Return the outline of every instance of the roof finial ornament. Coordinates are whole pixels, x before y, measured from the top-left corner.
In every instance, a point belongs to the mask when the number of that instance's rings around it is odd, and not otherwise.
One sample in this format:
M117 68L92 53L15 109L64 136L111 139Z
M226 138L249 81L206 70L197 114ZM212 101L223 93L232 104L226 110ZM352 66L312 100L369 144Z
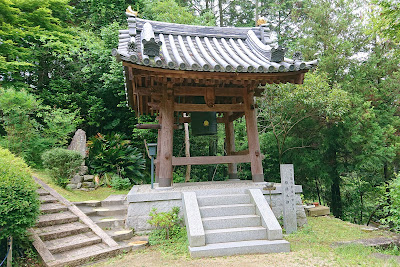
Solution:
M129 16L137 17L138 16L138 12L133 10L131 6L127 6L129 7L126 9L126 15Z
M257 21L256 26L267 26L267 22L265 18L264 17L260 17Z

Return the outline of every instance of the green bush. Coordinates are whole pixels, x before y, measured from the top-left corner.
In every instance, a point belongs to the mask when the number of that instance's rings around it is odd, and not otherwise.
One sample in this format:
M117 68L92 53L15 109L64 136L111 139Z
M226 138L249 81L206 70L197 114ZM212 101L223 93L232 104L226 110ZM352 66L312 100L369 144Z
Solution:
M122 178L116 175L112 177L111 183L111 187L116 189L119 190L130 189L132 185L129 179L125 178Z
M116 134L104 135L98 134L97 136L90 139L89 142L89 154L87 162L92 174L99 174L103 175L107 173L115 173L123 178L128 178L132 184L138 184L142 183L143 174L142 172L145 166L145 161L142 155L136 147L131 146L130 142L124 135Z
M35 225L39 212L39 205L40 205L36 191L37 187L31 175L30 170L26 164L22 159L15 156L6 149L0 148L0 241L10 236L17 238L25 235L26 229Z
M165 238L168 239L175 233L171 229L176 229L176 227L181 227L183 219L179 217L179 213L180 209L179 207L173 207L171 211L167 212L157 212L157 208L152 208L152 209L149 215L149 216L153 217L147 222L151 225L156 227L156 230L162 230L161 232L165 233Z
M73 151L65 149L59 148L54 148L47 151L42 155L43 165L45 168L49 170L50 174L57 185L64 187L68 184L70 179L78 170L82 163L83 159L80 153Z
M400 232L400 174L398 174L396 178L391 181L389 185L388 191L385 190L386 192L384 201L387 203L388 198L389 199L390 205L385 206L383 210L387 214L387 218L381 219L381 222L388 225L394 230L398 232Z

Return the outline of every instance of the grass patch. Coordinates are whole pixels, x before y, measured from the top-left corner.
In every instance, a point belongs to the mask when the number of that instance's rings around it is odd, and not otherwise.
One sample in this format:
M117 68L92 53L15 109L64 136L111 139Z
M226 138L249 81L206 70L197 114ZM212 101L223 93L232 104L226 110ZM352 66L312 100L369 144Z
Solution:
M48 173L42 170L36 170L32 173L39 178L64 197L70 201L74 202L78 202L90 200L103 200L110 195L115 194L128 194L129 190L116 190L112 188L104 187L100 187L95 190L91 191L72 190L68 190L61 187L55 184Z
M374 253L379 251L376 249L353 244L336 247L332 245L336 242L371 238L390 235L390 233L380 231L370 232L364 232L360 229L365 226L356 225L331 217L308 217L308 225L304 227L297 232L289 235L284 238L291 243L291 251L298 252L309 251L314 257L329 258L335 265L342 266L375 266L381 264L382 260L371 256ZM398 266L398 263L389 260L386 266Z
M189 244L188 243L186 228L180 226L176 226L171 229L170 238L168 239L165 238L166 234L166 229L156 229L151 232L149 236L149 244L155 247L163 256L171 258L175 258L184 257L188 258L190 257L188 249Z

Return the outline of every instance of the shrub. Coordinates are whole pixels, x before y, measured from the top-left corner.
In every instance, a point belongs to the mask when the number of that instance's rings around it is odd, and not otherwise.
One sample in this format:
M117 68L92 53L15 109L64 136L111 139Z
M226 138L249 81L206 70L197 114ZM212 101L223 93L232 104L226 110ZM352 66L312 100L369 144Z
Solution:
M387 203L388 198L390 201L390 205L384 207L384 211L387 215L387 217L381 220L382 223L387 224L394 230L398 232L400 231L400 174L398 174L397 177L390 182L388 190L385 195L385 202Z
M163 230L166 239L169 239L171 235L174 233L170 230L175 229L181 227L182 222L182 218L179 217L179 213L180 209L179 207L173 207L171 211L167 212L157 212L157 208L152 208L152 209L149 215L150 216L152 217L148 222L150 225L155 226L157 230Z
M33 180L31 175L30 170L26 164L22 159L15 156L5 149L0 148L0 241L9 236L18 237L24 236L26 229L35 225L39 212L39 204L38 196L36 192L37 186Z
M112 177L111 183L111 187L116 189L119 190L129 189L132 186L130 180L125 178L122 178L117 175L116 175Z
M44 167L48 169L53 179L57 185L64 187L68 184L69 180L78 170L82 163L83 159L80 153L73 151L65 149L59 148L53 148L53 149L46 151L42 156L43 163Z
M142 172L145 166L145 161L137 148L130 145L130 141L126 139L124 135L117 134L105 135L97 134L97 136L90 139L89 142L89 147L88 166L93 174L95 173L103 175L107 173L115 173L123 178L128 178L132 184L138 184L142 182L143 174Z

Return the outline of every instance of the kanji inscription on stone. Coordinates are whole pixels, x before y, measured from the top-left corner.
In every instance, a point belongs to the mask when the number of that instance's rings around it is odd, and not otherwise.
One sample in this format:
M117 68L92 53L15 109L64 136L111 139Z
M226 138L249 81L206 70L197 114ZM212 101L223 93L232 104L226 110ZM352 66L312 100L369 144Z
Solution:
M281 182L283 199L283 217L284 227L287 233L289 234L293 232L297 231L297 220L296 209L295 194L294 171L293 164L281 164L280 167Z

